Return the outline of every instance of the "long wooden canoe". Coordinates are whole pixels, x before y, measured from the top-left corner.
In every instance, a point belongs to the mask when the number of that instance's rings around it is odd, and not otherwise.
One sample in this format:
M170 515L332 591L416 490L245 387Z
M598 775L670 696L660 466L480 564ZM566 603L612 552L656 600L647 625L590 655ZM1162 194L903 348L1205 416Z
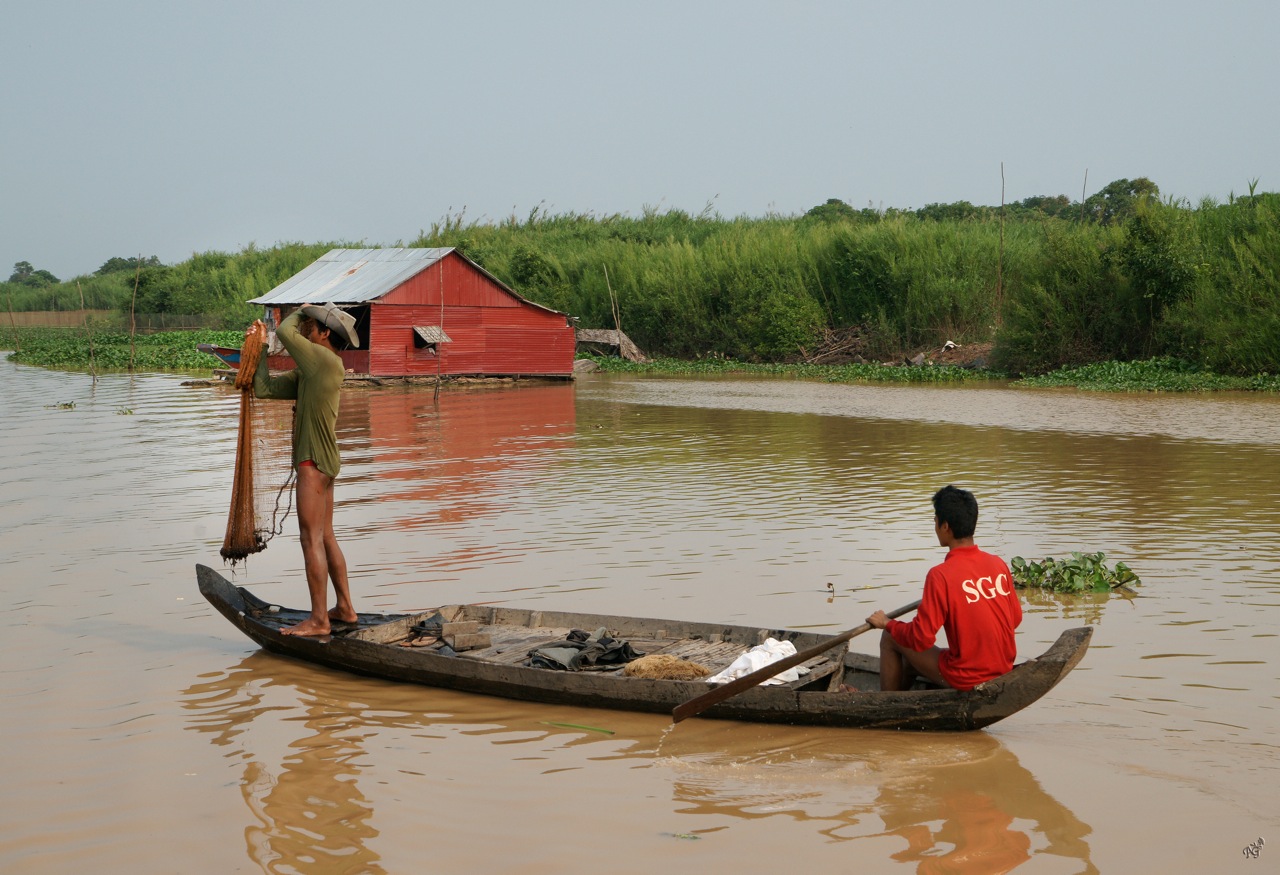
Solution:
M663 713L711 689L705 681L667 680L628 677L620 670L562 671L525 665L530 650L563 642L570 631L605 629L643 654L666 653L701 664L715 673L726 667L742 653L769 638L792 642L799 651L835 635L775 629L476 605L454 605L412 614L360 614L359 622L318 639L281 635L281 627L299 622L308 612L266 603L206 566L196 565L200 593L221 613L263 649L331 668L379 678L536 702ZM746 721L865 728L953 731L981 729L1024 709L1053 688L1082 659L1092 635L1092 626L1066 630L1045 653L972 690L964 692L923 686L906 692L879 692L879 658L835 649L806 663L808 672L790 684L755 687L708 709L699 716ZM424 622L439 615L452 622L478 624L478 636L490 639L487 647L457 652L438 644L412 647ZM864 692L837 692L842 683Z

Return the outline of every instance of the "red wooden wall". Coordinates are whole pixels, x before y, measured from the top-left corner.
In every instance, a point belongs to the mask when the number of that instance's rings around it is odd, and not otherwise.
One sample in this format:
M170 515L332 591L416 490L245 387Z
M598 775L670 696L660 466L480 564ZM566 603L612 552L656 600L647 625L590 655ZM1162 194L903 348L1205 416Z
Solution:
M519 300L453 252L370 305L369 373L375 375L431 375L438 372L447 375L481 374L490 375L571 375L576 345L575 331L566 316ZM416 346L414 326L440 326L452 342L439 344L441 359L430 349ZM445 301L441 308L441 288Z

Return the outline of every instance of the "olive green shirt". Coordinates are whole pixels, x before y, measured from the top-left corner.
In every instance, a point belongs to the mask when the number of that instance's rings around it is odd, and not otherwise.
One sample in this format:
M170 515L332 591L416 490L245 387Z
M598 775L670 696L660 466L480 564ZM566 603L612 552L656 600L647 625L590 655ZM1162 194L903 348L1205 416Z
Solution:
M331 477L339 475L340 463L336 434L336 421L345 371L342 360L337 354L303 337L297 329L301 316L300 309L287 317L277 329L276 335L297 364L295 369L277 376L270 375L265 354L260 358L254 380L254 389L256 397L276 399L296 399L293 433L293 463L295 467L308 460L313 461L318 469Z

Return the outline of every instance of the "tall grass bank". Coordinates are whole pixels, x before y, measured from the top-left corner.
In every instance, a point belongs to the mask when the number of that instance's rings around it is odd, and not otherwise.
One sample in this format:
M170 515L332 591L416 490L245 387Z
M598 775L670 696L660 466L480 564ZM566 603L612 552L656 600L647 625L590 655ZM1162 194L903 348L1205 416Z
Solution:
M532 213L495 222L468 222L460 214L436 222L408 246L456 246L524 296L579 318L582 327L622 327L641 347L656 355L686 359L722 357L757 363L803 362L814 357L830 331L862 327L868 358L884 359L954 343L994 342L993 365L1011 375L1038 375L1065 366L1169 358L1228 375L1280 374L1280 193L1255 194L1196 204L1160 198L1157 186L1142 179L1115 181L1080 204L1061 196L1032 198L1002 207L934 204L916 211L856 209L834 199L800 216L739 217L646 210L641 216ZM258 315L245 301L285 280L335 244L291 244L232 253L207 252L176 265L122 263L71 282L52 282L46 271L29 272L3 285L9 311L111 307L136 313L203 314L209 327L235 328Z

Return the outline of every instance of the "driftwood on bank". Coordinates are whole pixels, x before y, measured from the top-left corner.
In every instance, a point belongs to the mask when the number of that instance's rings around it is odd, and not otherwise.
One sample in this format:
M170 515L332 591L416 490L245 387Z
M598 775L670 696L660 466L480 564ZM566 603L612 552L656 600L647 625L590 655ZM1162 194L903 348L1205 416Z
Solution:
M645 355L622 330L596 329L584 329L580 328L575 330L577 344L589 344L610 347L617 350L619 356L626 360L644 364L650 360Z

